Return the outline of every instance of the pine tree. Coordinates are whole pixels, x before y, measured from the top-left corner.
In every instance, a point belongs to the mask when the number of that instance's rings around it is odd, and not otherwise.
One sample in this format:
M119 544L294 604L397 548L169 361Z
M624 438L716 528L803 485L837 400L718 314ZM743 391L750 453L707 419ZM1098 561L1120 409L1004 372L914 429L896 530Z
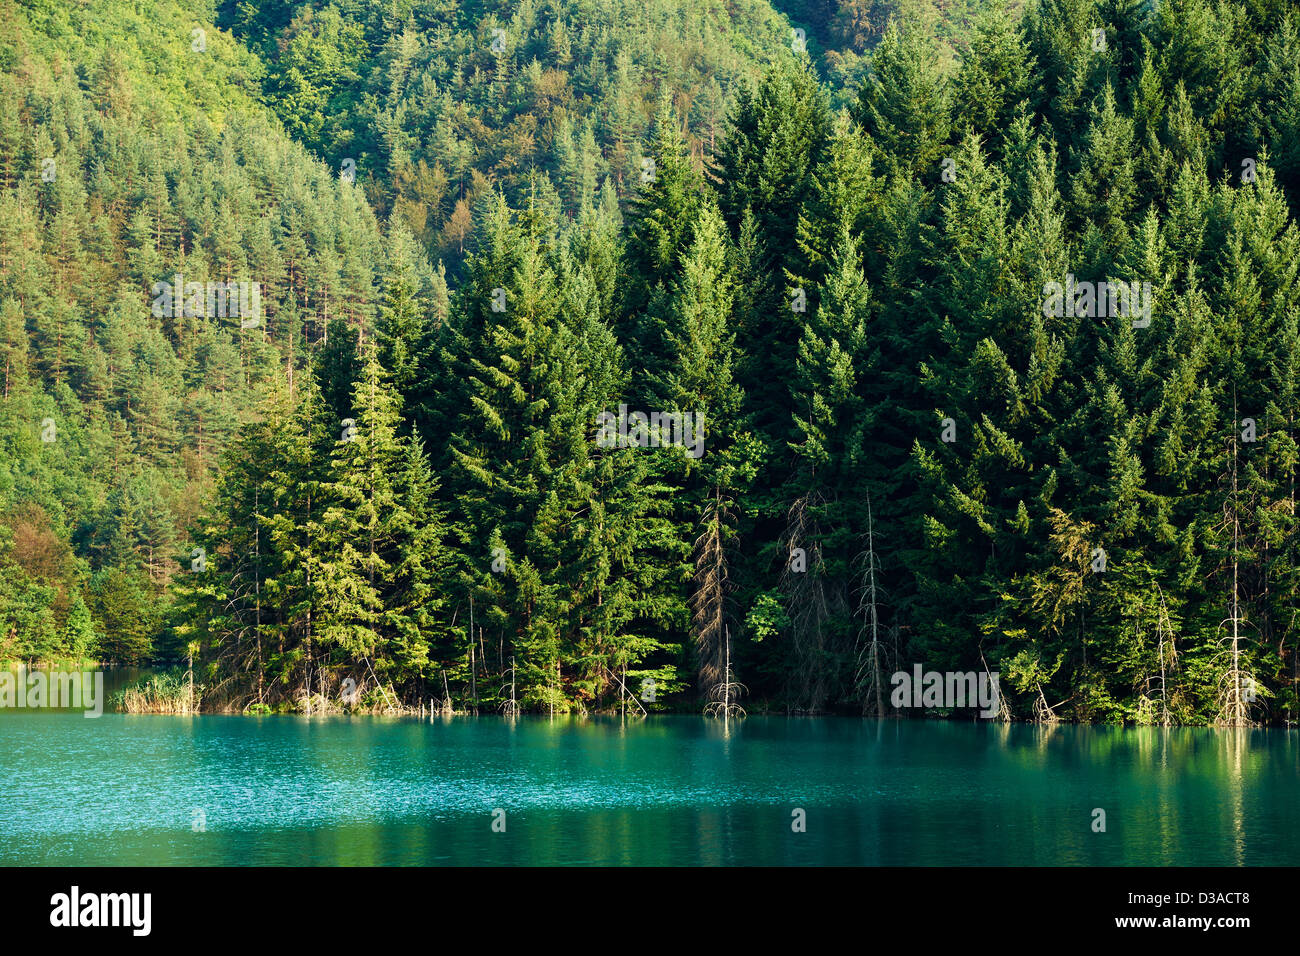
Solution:
M319 387L323 404L333 415L337 422L352 417L351 397L359 373L357 356L358 330L337 317L328 324L326 336L313 360L313 373Z
M788 276L802 271L797 241L800 212L814 190L813 174L824 155L832 129L828 101L805 57L773 65L754 89L743 89L737 98L719 154L719 205L733 238L744 241L745 269L762 277L754 290L748 290L747 313L738 325L738 349L752 360L738 369L757 432L777 447L787 439L789 419L784 406L784 383L793 372L801 316L796 310L798 293L789 286ZM741 235L747 216L754 222L749 237Z
M567 363L556 274L544 243L549 224L527 209L515 223L503 201L497 203L483 250L470 260L470 279L460 301L466 314L461 330L463 349L457 360L464 372L466 400L451 438L452 476L448 486L461 502L464 518L456 531L463 559L461 579L470 599L479 598L480 646L488 627L517 661L526 690L525 703L554 709L567 707L560 669L557 592L529 550L535 527L549 503L551 478L564 467L564 442L574 438L564 414L565 391L573 386L561 374Z
M393 386L404 400L409 400L416 383L419 354L428 333L428 321L426 307L420 295L419 278L411 264L416 258L413 239L398 230L390 239L390 265L375 331L380 366L388 373Z
M915 31L901 32L891 25L873 52L871 78L861 87L852 115L877 147L876 151L892 175L910 178L917 176L938 176L950 128L950 92L925 39Z
M657 117L641 190L629 206L627 235L624 247L624 267L627 278L621 304L620 322L617 329L621 341L646 363L648 378L658 373L657 358L661 344L645 314L651 306L656 288L662 290L664 277L674 275L690 242L701 212L703 180L689 159L676 116L668 103L664 101Z
M1000 140L1011 127L1015 118L1028 110L1033 88L1033 60L1018 23L1001 0L996 1L981 11L975 26L968 53L963 57L961 67L953 83L953 125L960 133L975 133L988 142L995 157L1001 156Z

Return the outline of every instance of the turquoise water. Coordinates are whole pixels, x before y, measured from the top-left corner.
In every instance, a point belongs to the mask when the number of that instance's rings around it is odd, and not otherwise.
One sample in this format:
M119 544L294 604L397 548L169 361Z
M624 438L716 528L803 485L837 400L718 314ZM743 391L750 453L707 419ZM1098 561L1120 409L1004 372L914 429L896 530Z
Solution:
M654 717L644 721L474 718L418 719L106 715L93 720L67 713L6 711L0 715L0 864L255 864L850 864L1199 865L1300 863L1300 733L1282 730L1227 731L1010 726L954 722L752 717L729 725L695 717ZM1106 812L1106 832L1093 832L1094 807ZM792 832L795 809L804 810L806 832ZM492 830L496 809L504 810L505 833Z

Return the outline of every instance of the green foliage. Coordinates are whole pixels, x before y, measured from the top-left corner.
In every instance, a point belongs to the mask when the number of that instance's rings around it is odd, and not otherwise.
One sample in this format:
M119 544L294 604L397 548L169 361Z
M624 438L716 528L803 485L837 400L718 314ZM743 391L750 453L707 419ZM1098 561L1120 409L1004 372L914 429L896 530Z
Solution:
M638 711L638 688L654 679L657 710L708 698L731 670L765 706L878 712L869 688L888 667L999 671L1013 717L1151 723L1295 719L1299 564L1294 483L1300 466L1297 24L1282 4L1208 0L1041 0L1021 12L996 4L782 4L810 48L792 50L788 23L766 3L600 4L579 0L513 8L432 0L219 4L158 1L138 5L21 3L0 15L15 41L0 61L0 659L94 656L124 662L193 657L207 705L255 712L416 706L429 701L466 710ZM158 283L258 282L259 318L158 307ZM674 441L601 442L603 424L623 411L700 417L703 456ZM1075 283L1149 283L1133 312L1076 309ZM1051 307L1051 283L1070 288L1070 309ZM206 29L206 47L159 23Z
M686 9L669 0L576 0L512 6L427 0L395 5L387 0L314 0L287 11L282 3L243 0L222 5L220 23L256 51L265 63L264 97L291 133L337 168L350 158L376 210L402 224L437 257L460 261L469 232L484 225L482 202L497 188L515 205L523 204L538 170L550 178L565 216L577 219L597 202L602 182L627 198L641 183L644 137L663 97L687 106L683 124L694 163L713 153L734 87L790 51L788 24L763 0L701 0Z
M0 633L5 652L28 659L93 649L109 662L176 656L179 639L163 623L193 556L181 544L212 488L222 456L270 390L303 381L327 321L335 319L354 330L372 323L385 288L384 238L364 198L288 139L256 99L261 68L253 54L210 24L211 8L161 0L142 9L102 3L79 7L21 4L5 11L4 32L23 53L0 74L0 141L0 340L0 563L5 566ZM258 283L262 307L255 325L199 295L192 310L163 308L156 285L184 282ZM324 362L334 380L347 373Z

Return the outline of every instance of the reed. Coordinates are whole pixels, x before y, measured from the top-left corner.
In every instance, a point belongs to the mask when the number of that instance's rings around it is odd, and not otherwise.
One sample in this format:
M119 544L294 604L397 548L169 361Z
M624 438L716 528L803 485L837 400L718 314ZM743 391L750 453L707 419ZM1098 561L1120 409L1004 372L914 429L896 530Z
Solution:
M201 684L191 684L188 672L181 667L142 678L113 695L111 702L114 709L131 714L184 714L197 713L200 709L203 688Z

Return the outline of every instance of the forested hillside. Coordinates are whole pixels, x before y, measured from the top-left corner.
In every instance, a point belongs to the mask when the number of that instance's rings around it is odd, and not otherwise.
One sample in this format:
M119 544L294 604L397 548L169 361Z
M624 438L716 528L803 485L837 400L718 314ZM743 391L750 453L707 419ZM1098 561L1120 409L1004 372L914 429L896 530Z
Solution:
M355 338L369 331L391 271L410 279L437 320L447 309L439 230L425 227L440 205L401 206L402 171L389 168L391 136L356 153L354 174L340 178L344 145L303 124L348 109L350 128L367 129L363 106L385 127L406 107L381 116L354 72L334 70L327 22L342 30L339 10L274 5L266 16L244 3L238 13L201 0L69 4L34 2L0 5L0 220L0 314L3 318L4 382L0 509L0 659L90 655L126 662L182 652L165 620L174 575L194 563L188 536L229 439L277 389L294 399L312 361L324 361L330 321L341 320ZM500 165L492 144L511 138L510 124L564 115L513 87L511 109L491 110L490 83L472 97L468 88L436 98L455 109L447 156L468 157L476 172L442 157L458 177L459 235L448 261L455 270L473 226L468 201L489 194L488 179L517 190L565 182L551 147ZM455 5L346 7L348 36L365 34L365 44L351 49L368 82L389 82L390 26L400 22L417 47L434 42L410 23L471 23L469 11ZM152 314L154 284L228 281L259 284L262 321L252 328L215 308ZM637 81L630 149L639 150L645 115L661 96L680 101L697 76L657 59L652 75ZM630 21L608 21L601 56L678 57L679 36L658 30L653 51ZM735 48L771 57L772 43L753 41L757 31L780 35L780 18L759 4ZM707 70L727 82L762 65L709 41ZM298 52L316 65L295 67L287 36L269 34L291 23L312 24ZM601 172L602 202L616 200L615 180ZM715 13L697 24L741 33ZM583 108L609 91L597 78ZM545 52L553 85L562 62ZM312 88L342 91L325 103ZM654 22L680 21L665 8ZM369 149L382 151L378 175ZM375 207L392 221L381 228ZM578 11L573 23L595 22Z
M893 670L998 671L1007 717L1153 723L1293 720L1297 703L1297 431L1300 55L1294 11L1279 0L1041 0L1026 7L916 5L891 28L870 4L520 4L381 3L59 5L31 1L0 8L0 295L5 384L0 410L0 657L193 658L212 706L326 706L353 685L377 706L432 700L481 711L699 708L723 688L747 707L886 714ZM158 287L255 281L262 306L254 321L183 293L191 308L159 306Z
M381 283L395 260L405 270L428 267L395 230L387 240L359 189L341 182L266 117L255 83L258 61L214 28L191 36L192 12L181 3L156 2L135 10L117 3L78 8L52 3L0 7L5 42L0 87L0 298L4 379L0 434L0 658L36 658L88 652L128 662L169 648L163 618L175 574L189 567L187 536L230 440L268 394L300 392L311 345L332 318L364 326L372 321ZM262 322L246 330L238 317L152 314L153 285L180 276L183 283L233 279L261 283Z
M302 4L232 2L222 5L219 20L265 59L265 97L290 133L337 167L350 160L374 207L428 242L434 253L456 263L482 210L474 205L497 189L517 203L537 169L549 172L541 201L571 219L599 202L602 187L623 198L641 181L644 135L660 100L669 98L683 122L697 156L711 153L725 117L728 90L789 50L790 26L763 0L677 2L663 0L554 0L518 4L360 0L321 0Z
M602 200L602 189L623 201L635 193L644 170L646 135L662 101L670 101L698 166L713 157L736 86L797 48L805 49L845 94L866 68L862 55L877 41L892 16L942 38L944 55L966 35L977 0L801 0L773 5L766 0L550 0L520 3L390 0L318 0L294 5L256 0L226 0L218 5L218 23L257 52L266 66L262 81L265 99L293 136L338 168L354 169L376 211L399 222L457 271L468 237L487 212L478 206L497 190L518 205L539 170L548 174L534 200L558 217L577 218Z

